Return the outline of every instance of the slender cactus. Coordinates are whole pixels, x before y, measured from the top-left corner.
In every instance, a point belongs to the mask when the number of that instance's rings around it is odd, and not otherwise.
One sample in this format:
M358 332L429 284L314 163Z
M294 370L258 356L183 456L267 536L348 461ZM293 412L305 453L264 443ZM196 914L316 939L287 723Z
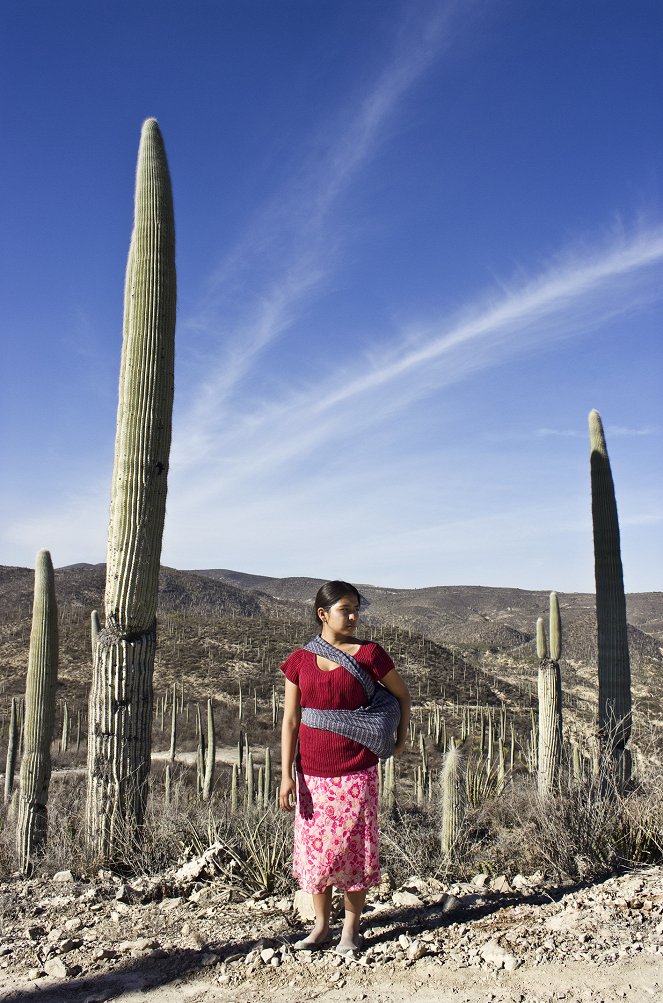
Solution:
M561 620L557 595L554 591L550 595L550 622L549 626L550 646L550 658L545 654L540 657L538 676L538 702L539 710L538 733L538 767L537 776L539 793L543 796L549 795L557 786L562 757L562 702L561 675L558 661L561 654ZM539 622L537 622L537 639L539 634Z
M209 801L213 790L216 755L216 740L214 716L213 703L212 699L208 699L207 704L207 746L205 762L205 767L203 791L203 801Z
M4 793L4 803L6 804L10 801L12 792L19 741L19 716L16 697L12 697L9 727L6 761Z
M442 788L442 818L441 847L444 858L449 859L458 843L464 818L466 801L465 780L466 764L463 745L451 746L446 755L442 772L441 782Z
M170 180L162 137L155 119L148 119L142 129L136 177L135 220L126 273L122 356L106 572L105 627L97 637L89 715L87 834L100 859L112 859L125 850L127 843L138 839L144 815L150 766L154 665L159 566L164 520L172 420L176 294L174 221Z
M173 682L173 698L171 708L171 735L170 742L169 759L171 763L174 763L176 755L177 727L177 721L178 703L176 699L176 684Z
M236 763L232 763L231 780L230 809L231 816L237 814L238 806L238 781L239 771Z
M620 534L614 486L601 418L597 411L592 410L589 415L591 482L595 569L598 648L598 725L603 771L614 777L618 787L623 787L631 777L631 754L627 747L631 732L631 683L625 598L620 547Z
M272 763L271 752L268 746L265 750L264 786L264 803L266 808L269 804L271 795L272 777Z
M61 737L60 748L62 752L68 751L69 737L69 723L70 725L69 717L68 706L65 700L63 708L62 730Z
M196 704L196 711L197 752L196 763L197 767L196 776L196 786L197 794L202 797L204 787L205 767L205 740L203 732L200 705Z
M253 759L253 754L248 751L246 759L246 800L247 808L254 804L255 797L255 775Z
M20 788L16 840L19 869L24 875L31 872L36 855L45 841L47 825L47 803L51 772L50 745L53 737L58 660L58 621L53 568L48 550L40 550L36 559L33 615L25 698L24 749L20 773Z

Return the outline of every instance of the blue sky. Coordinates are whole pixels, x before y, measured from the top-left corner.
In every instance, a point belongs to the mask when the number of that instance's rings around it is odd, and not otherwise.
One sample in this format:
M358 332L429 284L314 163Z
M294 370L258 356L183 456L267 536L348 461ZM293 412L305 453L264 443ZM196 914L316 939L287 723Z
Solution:
M595 407L603 417L620 512L625 580L629 591L660 590L663 561L663 432L661 324L663 314L662 79L663 8L657 0L446 2L442 0L244 0L240 2L6 2L0 16L0 110L4 150L0 171L4 375L1 408L0 563L31 566L38 548L49 547L55 564L104 561L117 399L124 270L132 225L134 172L141 122L158 118L169 155L175 201L178 273L176 400L163 563L182 568L224 567L270 575L310 575L386 585L477 584L568 590L593 590L587 415Z

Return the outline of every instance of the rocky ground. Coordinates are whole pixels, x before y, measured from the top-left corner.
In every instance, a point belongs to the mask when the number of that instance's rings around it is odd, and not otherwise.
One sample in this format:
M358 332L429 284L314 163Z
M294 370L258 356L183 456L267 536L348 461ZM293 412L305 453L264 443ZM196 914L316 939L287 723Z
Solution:
M387 877L370 898L365 915L363 952L347 959L336 955L332 946L320 952L295 952L290 945L307 926L297 910L306 911L306 901L271 898L234 901L235 894L208 877L213 869L214 851L163 876L124 883L106 871L85 882L64 871L50 879L13 880L0 886L0 1001L20 1003L151 999L152 1003L301 1001L315 999L337 1003L360 1000L388 1003L408 997L423 1003L452 1000L458 1003L550 1003L557 1000L605 1001L663 999L663 866L632 872L589 885L553 887L539 874L507 880L479 875L471 883L446 886L416 878L394 891Z

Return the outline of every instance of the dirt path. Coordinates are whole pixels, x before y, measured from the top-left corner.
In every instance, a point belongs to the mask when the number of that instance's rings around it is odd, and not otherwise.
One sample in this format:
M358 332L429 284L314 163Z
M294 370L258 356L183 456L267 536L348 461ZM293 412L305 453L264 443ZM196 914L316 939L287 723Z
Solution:
M291 900L272 898L235 902L218 883L163 876L128 885L107 877L83 883L68 879L13 881L0 886L0 1002L9 1003L101 1003L106 1000L158 1003L302 1003L311 999L333 1003L394 1003L408 998L420 1003L603 1003L663 1001L663 867L659 866L576 887L545 886L536 875L491 889L486 877L442 891L419 877L368 902L364 918L365 951L350 959L339 957L331 947L317 953L293 951L292 945L306 926L296 917Z
M114 1000L118 1003L136 1003L147 1000L151 1003L302 1003L311 999L324 1003L397 1003L405 999L423 1003L551 1003L562 1000L595 1003L643 1003L663 1000L663 958L648 957L624 961L601 968L587 962L571 962L561 959L510 972L500 971L450 970L439 964L423 960L407 971L384 969L370 971L358 964L343 965L340 988L329 981L339 969L330 965L322 969L302 966L296 974L260 972L237 987L221 986L211 971L204 976L173 980L170 984L150 987L141 975L116 973L98 984L77 988L70 982L51 980L17 986L8 994L0 993L0 1000L16 1003L99 1003L103 1000Z

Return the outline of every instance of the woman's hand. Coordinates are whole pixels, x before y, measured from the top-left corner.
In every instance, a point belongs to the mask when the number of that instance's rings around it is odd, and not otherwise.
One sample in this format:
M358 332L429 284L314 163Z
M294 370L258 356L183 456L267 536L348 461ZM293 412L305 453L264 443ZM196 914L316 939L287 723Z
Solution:
M280 808L285 811L293 811L296 803L296 785L292 777L286 777L281 781L279 800Z

